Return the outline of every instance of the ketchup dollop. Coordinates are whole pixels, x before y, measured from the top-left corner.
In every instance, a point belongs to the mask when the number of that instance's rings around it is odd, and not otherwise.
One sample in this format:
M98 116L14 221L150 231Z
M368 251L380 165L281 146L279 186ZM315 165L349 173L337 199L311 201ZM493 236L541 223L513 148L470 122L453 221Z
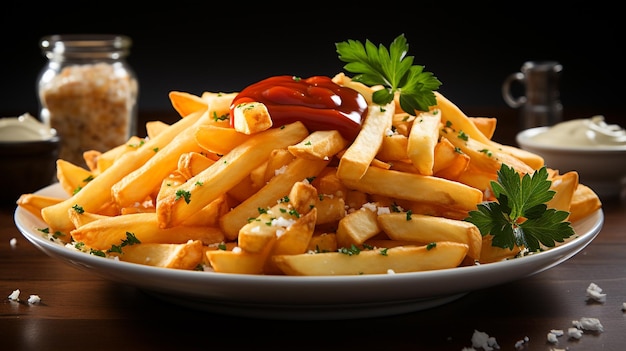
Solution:
M247 102L261 102L266 106L274 124L277 127L297 121L301 121L311 132L318 130L337 130L349 141L354 140L361 129L361 123L367 111L367 102L361 94L351 88L343 87L333 82L331 78L324 76L313 76L305 79L285 75L268 78L248 86L238 93L231 104L231 126L235 125L233 109L239 104Z

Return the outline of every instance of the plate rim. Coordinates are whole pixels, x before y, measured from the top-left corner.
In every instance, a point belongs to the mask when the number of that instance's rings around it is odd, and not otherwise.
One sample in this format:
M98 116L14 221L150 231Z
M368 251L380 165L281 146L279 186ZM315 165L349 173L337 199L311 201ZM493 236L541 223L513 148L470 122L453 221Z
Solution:
M77 251L46 239L43 233L39 235L36 224L45 226L44 222L24 209L17 207L14 214L14 221L21 234L41 251L85 271L115 282L137 287L174 303L172 296L191 298L194 302L180 300L180 304L193 305L198 309L252 317L303 318L299 305L334 306L335 310L323 309L316 313L310 313L308 319L331 318L357 318L384 314L379 305L397 302L401 305L387 311L392 315L404 309L408 312L436 306L438 302L445 303L450 301L450 296L461 296L472 291L505 283L542 272L563 262L575 255L591 243L601 230L604 222L604 213L602 208L572 224L575 228L582 227L584 232L549 250L520 258L479 265L460 267L433 271L351 276L307 276L253 275L180 270L150 266L104 258ZM62 188L56 183L35 192L41 194L56 193ZM230 307L218 307L219 301L231 303ZM245 310L245 305L256 304L259 308ZM271 306L272 311L262 309L263 305ZM255 295L246 294L246 290L255 291ZM167 285L161 284L164 280L169 281ZM358 307L370 304L370 308ZM511 271L515 274L502 274ZM478 277L486 279L467 279Z

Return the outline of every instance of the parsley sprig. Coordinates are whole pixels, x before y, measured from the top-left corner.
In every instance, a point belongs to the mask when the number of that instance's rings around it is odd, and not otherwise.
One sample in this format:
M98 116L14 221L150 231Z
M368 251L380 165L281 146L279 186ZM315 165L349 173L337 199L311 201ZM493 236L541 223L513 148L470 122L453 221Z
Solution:
M548 179L548 173L545 167L535 171L532 175L526 174L522 177L511 167L503 164L497 174L497 182L492 181L491 186L497 201L483 203L478 205L478 209L469 212L469 216L466 220L476 225L483 236L493 235L492 245L503 248L513 249L515 245L526 248L532 252L541 250L540 243L547 247L554 247L556 242L562 242L567 238L573 235L574 231L569 222L565 221L569 213L565 211L553 209L548 209L546 203L554 197L556 191L550 190L551 183Z
M433 91L438 89L442 83L430 72L424 72L424 66L413 65L414 57L408 55L408 43L403 33L393 40L388 49L381 44L377 47L367 39L364 46L360 41L352 40L336 43L336 49L340 60L347 63L343 69L356 74L352 79L370 86L381 85L385 88L378 90L373 94L373 100L376 104L384 105L393 101L395 92L399 92L399 99L402 109L411 115L415 115L415 110L422 111L428 111L430 106L436 105L436 98Z

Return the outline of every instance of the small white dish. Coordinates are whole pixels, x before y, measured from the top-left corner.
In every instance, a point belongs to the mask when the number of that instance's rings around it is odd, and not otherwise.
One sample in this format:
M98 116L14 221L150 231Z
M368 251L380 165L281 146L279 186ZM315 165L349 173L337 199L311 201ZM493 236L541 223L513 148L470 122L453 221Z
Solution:
M57 134L55 129L47 127L27 112L17 117L8 117L0 118L0 142L4 143L15 142L27 142L48 140L56 136Z
M136 287L172 303L200 310L223 314L255 318L301 320L334 320L385 316L418 311L448 303L461 297L470 292L524 278L551 268L567 260L585 248L599 233L605 220L601 209L572 224L576 234L565 242L544 252L516 259L481 265L423 272L377 275L312 277L248 275L167 269L113 260L91 255L71 249L46 239L39 229L45 228L45 223L21 208L17 208L14 215L16 225L24 237L45 253L86 272L123 284ZM42 195L64 197L63 191L58 183L37 191Z
M558 170L561 174L570 171L576 171L579 175L579 182L590 187L602 199L620 196L626 180L626 145L597 145L593 146L583 145L552 145L533 139L537 136L547 132L551 127L546 126L527 129L518 133L515 139L521 148L536 154L544 158L546 167Z

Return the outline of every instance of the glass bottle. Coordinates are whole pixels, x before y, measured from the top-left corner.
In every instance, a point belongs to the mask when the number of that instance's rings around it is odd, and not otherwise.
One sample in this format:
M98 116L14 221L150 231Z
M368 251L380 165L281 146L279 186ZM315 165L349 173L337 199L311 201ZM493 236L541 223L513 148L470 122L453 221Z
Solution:
M87 151L104 152L124 143L136 133L138 83L135 73L126 61L132 42L129 37L122 35L96 34L64 34L43 37L40 42L41 49L48 61L40 73L37 82L38 95L40 106L40 118L43 123L56 130L61 139L60 158L79 166L89 167L82 154Z

